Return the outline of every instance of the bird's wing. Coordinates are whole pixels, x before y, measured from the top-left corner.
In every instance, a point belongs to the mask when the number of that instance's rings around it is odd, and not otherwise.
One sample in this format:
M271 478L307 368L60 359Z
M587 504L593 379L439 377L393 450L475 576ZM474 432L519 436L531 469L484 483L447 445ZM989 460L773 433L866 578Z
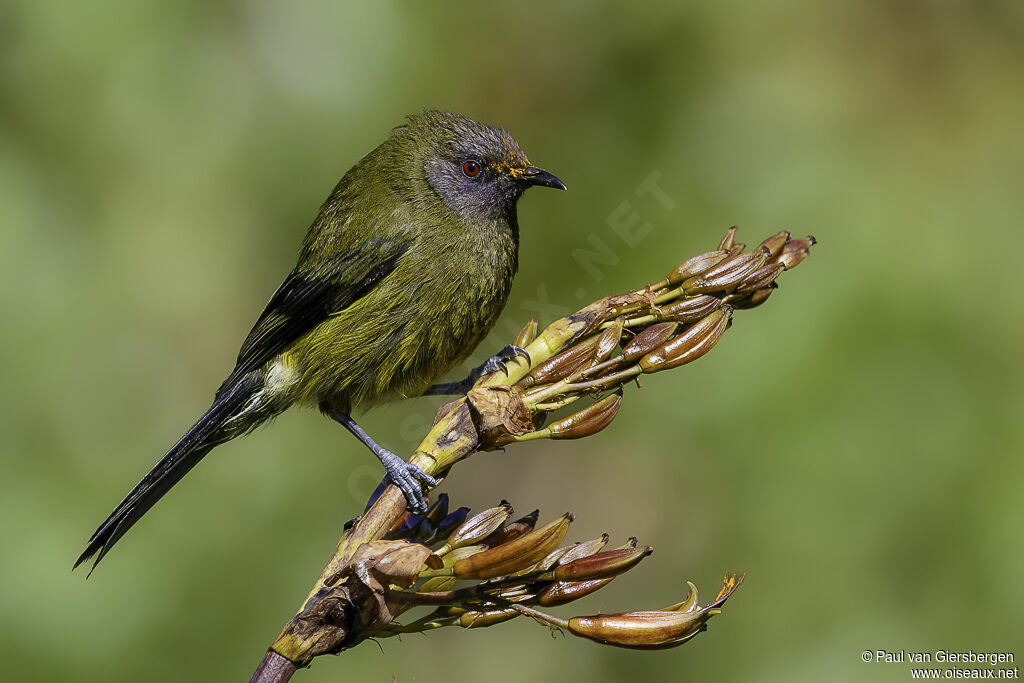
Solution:
M273 295L242 345L235 368L218 393L233 385L246 374L261 367L276 356L285 351L296 341L326 319L342 311L370 292L392 272L407 249L405 245L391 241L371 239L341 253L314 269L306 271L298 268L291 273Z

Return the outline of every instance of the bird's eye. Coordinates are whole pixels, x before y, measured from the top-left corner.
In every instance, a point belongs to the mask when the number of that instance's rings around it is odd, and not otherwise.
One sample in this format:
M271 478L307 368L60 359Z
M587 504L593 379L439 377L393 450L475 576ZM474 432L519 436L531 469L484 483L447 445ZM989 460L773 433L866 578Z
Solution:
M473 178L479 174L481 169L479 164L475 161L471 160L466 160L463 164L462 169L464 173L467 177Z

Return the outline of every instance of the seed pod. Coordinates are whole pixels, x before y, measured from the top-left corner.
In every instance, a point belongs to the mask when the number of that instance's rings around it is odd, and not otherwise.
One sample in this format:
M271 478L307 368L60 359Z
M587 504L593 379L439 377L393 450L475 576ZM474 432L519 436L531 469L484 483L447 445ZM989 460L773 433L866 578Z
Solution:
M580 368L590 363L594 358L599 337L590 337L555 356L537 365L530 372L521 382L526 387L541 383L549 383L557 381L571 374Z
M539 323L538 319L534 317L529 320L513 341L513 345L520 347L526 347L535 340L539 329Z
M708 293L721 291L730 292L748 275L754 272L764 264L767 258L767 251L763 249L751 252L738 254L730 257L718 265L704 273L684 281L681 286L688 295Z
M677 324L673 322L662 322L651 325L635 336L623 349L619 357L626 362L631 362L643 356L668 341L678 328Z
M713 312L722 302L719 298L709 295L700 295L692 297L685 298L660 307L662 320L685 324L694 322Z
M629 570L653 552L651 545L641 548L630 548L618 549L584 556L567 563L561 563L553 570L554 578L559 581L576 581L596 579L616 576Z
M770 286L785 268L784 264L780 263L768 263L757 270L745 277L734 290L738 294L743 294L752 292Z
M702 319L687 330L662 346L644 356L638 363L644 373L651 373L676 367L693 361L705 354L715 345L727 329L732 313L732 307L724 303L719 309Z
M715 251L702 253L689 258L678 266L665 277L668 283L673 286L695 275L701 274L710 268L716 265L729 256L728 249L720 249Z
M564 537L573 518L572 513L567 513L563 517L514 540L457 562L453 566L453 573L457 578L468 579L486 579L511 574L531 566L544 557L556 547Z
M805 238L792 240L788 241L774 260L784 265L787 270L795 267L808 256L810 247L816 244L816 239L810 235Z
M580 411L553 423L546 427L552 439L573 439L586 437L598 433L610 424L616 415L620 407L622 399L621 389Z
M625 320L624 316L619 316L613 321L612 325L604 330L599 337L596 346L593 362L600 363L607 359L619 344L622 334L623 327Z
M718 248L721 250L726 250L731 248L734 244L735 235L737 230L737 226L731 226L728 230L723 238L720 242Z
M728 303L736 309L751 309L763 304L777 287L777 283L772 283L772 285L748 294L736 296L733 299L731 296Z
M478 543L489 535L504 523L513 511L512 506L504 500L501 505L483 511L467 520L454 531L448 539L445 547L449 550Z
M534 511L513 522L508 522L496 530L482 541L482 545L489 547L494 547L515 539L533 530L539 517L539 509Z
M765 239L759 246L759 248L765 248L768 250L769 256L775 256L780 252L783 246L791 236L789 231L783 230Z

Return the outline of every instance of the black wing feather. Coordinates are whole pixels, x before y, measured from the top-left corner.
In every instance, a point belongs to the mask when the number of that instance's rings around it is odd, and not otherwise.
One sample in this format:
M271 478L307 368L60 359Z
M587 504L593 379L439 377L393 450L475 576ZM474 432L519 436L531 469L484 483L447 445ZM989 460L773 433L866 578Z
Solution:
M334 260L326 267L309 274L296 269L285 280L272 297L242 345L235 368L222 386L218 393L235 384L248 373L260 368L326 319L342 311L363 297L392 272L407 248L393 243L382 243L370 240L357 251L344 254Z

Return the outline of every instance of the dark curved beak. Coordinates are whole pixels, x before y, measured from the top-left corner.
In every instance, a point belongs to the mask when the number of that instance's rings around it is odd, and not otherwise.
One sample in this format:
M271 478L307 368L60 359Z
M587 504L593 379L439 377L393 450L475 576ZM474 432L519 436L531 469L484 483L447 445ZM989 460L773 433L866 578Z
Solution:
M528 166L522 172L520 179L523 183L532 186L541 186L555 188L563 190L567 189L564 183L556 176L542 169L532 166Z

